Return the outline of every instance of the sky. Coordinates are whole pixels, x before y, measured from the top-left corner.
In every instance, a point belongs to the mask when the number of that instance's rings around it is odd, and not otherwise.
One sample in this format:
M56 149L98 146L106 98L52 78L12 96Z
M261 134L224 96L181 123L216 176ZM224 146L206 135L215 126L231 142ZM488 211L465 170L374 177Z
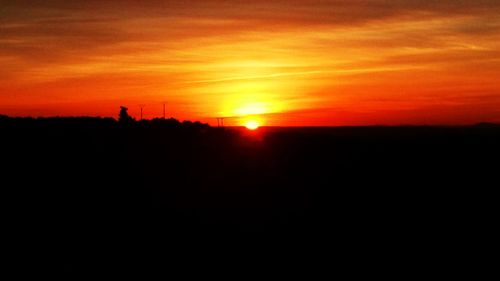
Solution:
M131 115L139 119L141 106L145 118L162 117L165 103L167 117L217 124L215 117L226 117L227 125L240 125L249 120L255 120L262 125L277 126L398 125L405 124L452 125L482 122L500 122L500 0L385 1L381 0L251 0L186 0L182 1L164 0L71 0L0 0L0 114L12 116L102 116L117 117L121 105L127 106Z

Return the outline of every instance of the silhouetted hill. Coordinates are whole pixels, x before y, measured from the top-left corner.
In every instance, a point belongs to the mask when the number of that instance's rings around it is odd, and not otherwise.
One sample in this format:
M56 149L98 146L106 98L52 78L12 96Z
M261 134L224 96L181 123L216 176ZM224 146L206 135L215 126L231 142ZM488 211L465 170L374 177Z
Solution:
M490 128L496 128L500 127L500 124L495 123L481 122L482 123L478 123L474 125L475 127Z
M292 264L304 262L317 251L341 254L343 260L355 258L358 252L397 255L402 247L417 257L437 248L454 253L458 244L473 231L487 231L493 211L500 154L500 128L496 126L448 127L352 127L326 128L262 128L254 132L238 128L213 128L198 122L180 122L175 119L121 122L108 118L0 118L0 146L2 150L2 186L9 213L9 225L26 248L53 253L59 257L42 264L47 268L69 267L73 271L100 272L131 267L141 270L163 263L175 264L184 259L198 259L200 265L213 259L212 253L224 253L235 264L239 258L256 256L260 261L284 260Z

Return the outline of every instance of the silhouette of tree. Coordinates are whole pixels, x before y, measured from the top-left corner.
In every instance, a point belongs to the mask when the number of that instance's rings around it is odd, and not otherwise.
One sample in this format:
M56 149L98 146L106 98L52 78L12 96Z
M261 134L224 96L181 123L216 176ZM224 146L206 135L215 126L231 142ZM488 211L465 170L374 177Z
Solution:
M132 121L133 121L133 119L128 113L128 108L123 106L120 106L119 118L119 122L122 123L128 123Z

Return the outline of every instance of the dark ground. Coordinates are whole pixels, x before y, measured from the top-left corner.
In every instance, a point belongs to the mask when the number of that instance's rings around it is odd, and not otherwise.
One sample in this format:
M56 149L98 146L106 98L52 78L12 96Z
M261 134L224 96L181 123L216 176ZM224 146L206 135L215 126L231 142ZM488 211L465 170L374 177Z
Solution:
M3 199L7 217L4 230L14 238L6 241L16 249L11 259L27 272L41 270L73 276L98 273L161 272L187 267L185 273L234 268L258 269L267 267L275 269L284 262L283 270L293 273L309 262L318 267L339 267L353 274L375 272L384 268L413 268L442 267L445 262L468 256L469 251L488 246L486 239L498 221L496 212L500 151L500 126L485 124L468 127L350 127L328 128L261 128L255 132L234 128L219 129L191 123L181 124L172 119L120 124L112 119L79 118L75 119L11 119L2 117L0 121L1 176Z

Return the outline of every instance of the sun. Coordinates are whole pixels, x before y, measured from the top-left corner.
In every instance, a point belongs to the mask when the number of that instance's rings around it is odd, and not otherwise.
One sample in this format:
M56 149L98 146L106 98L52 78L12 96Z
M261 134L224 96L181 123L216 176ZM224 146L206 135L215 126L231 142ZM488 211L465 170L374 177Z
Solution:
M255 120L251 120L246 122L245 127L250 130L255 130L259 128L259 126L258 122L254 121Z

